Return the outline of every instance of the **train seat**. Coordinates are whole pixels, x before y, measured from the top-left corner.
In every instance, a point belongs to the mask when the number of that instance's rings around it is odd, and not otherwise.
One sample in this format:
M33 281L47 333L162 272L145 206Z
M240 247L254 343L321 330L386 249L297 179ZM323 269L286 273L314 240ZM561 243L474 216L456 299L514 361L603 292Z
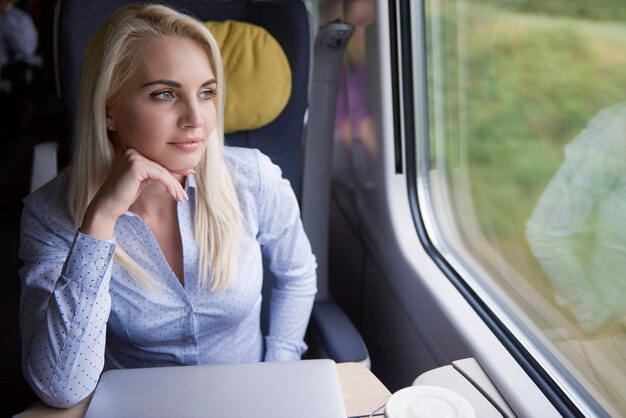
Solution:
M284 177L288 179L300 203L304 225L318 260L318 294L313 310L307 340L313 357L326 357L339 362L358 362L370 367L367 349L359 333L346 315L334 302L328 293L327 272L328 209L330 197L330 169L336 95L336 83L341 55L351 34L351 25L340 22L330 22L334 27L321 27L315 45L312 40L310 18L302 0L275 0L263 1L241 0L218 2L175 0L167 3L206 22L220 22L231 21L244 22L263 28L279 43L287 60L291 81L284 107L275 118L256 125L241 117L233 118L226 112L226 144L230 146L254 147L266 154L281 168ZM55 28L57 89L62 101L67 126L71 136L79 77L83 52L93 32L103 18L130 1L124 0L91 0L88 7L80 0L62 0L57 5ZM36 146L34 158L55 159L55 148L46 143ZM55 174L42 169L31 182L34 189ZM273 277L265 277L264 282L264 302L269 301ZM226 57L228 45L226 41L221 50ZM267 318L268 304L263 307L263 318ZM225 72L229 68L225 58ZM240 129L237 123L245 125Z

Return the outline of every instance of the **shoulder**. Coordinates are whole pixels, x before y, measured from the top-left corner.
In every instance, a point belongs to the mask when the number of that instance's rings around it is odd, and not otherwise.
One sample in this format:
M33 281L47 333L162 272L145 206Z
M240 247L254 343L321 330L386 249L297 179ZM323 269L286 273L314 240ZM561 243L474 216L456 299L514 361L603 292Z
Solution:
M262 186L262 184L277 178L281 179L282 175L280 168L272 162L270 158L257 149L252 148L230 147L224 147L224 161L229 171L233 177L238 188L251 188L257 190Z
M583 131L565 146L565 172L571 177L577 178L579 184L594 188L599 187L594 191L599 191L621 177L623 172L623 156L626 151L626 138L623 133L626 128L626 102L622 102L598 112Z
M258 154L260 154L259 150L252 148L246 148L230 146L225 146L223 152L225 163L230 172L234 172L242 169L247 170L256 170Z
M251 170L254 171L266 170L272 167L277 167L270 159L269 157L264 154L259 150L255 148L246 148L229 146L225 146L223 151L225 163L230 170L237 169Z
M284 210L297 206L297 202L289 181L282 177L282 172L278 165L274 164L269 157L256 149L225 147L224 152L225 161L234 180L235 187L239 200L242 213L245 219L263 219L277 215L279 209Z
M67 206L67 190L69 177L69 173L68 169L64 169L53 179L23 199L24 207L30 211L35 217L40 219L46 223L55 222L60 222L64 224L74 224L71 220Z
M68 169L64 169L60 173L47 183L24 198L24 205L31 207L47 207L56 206L62 202L65 203L65 198L67 191L69 177L69 173Z

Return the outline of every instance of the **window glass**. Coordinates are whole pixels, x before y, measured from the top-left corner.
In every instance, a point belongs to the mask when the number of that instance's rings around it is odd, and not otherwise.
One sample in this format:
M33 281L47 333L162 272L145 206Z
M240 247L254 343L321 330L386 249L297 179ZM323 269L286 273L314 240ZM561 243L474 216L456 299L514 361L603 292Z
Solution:
M420 173L427 181L432 213L443 254L450 254L478 279L476 283L516 317L541 345L557 358L560 365L606 409L626 416L626 4L621 0L574 1L566 0L425 0L425 17L430 165Z

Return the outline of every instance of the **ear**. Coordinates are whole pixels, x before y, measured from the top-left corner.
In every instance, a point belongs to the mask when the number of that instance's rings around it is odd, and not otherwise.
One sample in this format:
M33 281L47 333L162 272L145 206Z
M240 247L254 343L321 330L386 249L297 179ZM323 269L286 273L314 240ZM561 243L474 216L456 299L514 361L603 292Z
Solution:
M109 105L107 105L105 110L106 118L106 122L110 124L114 122L112 107Z
M106 109L105 116L106 114L105 121L108 131L114 131L115 129L115 124L113 114L111 107L112 106L106 106Z

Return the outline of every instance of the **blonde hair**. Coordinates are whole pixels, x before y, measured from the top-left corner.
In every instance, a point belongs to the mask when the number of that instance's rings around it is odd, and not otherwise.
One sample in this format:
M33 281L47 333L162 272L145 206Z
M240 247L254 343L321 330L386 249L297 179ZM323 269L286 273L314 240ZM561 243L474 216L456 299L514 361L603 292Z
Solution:
M196 19L161 5L140 4L136 3L122 8L106 19L96 31L85 53L78 95L68 196L68 207L77 227L81 225L86 210L98 190L108 175L114 158L114 147L109 139L105 124L106 106L114 103L122 86L137 65L137 48L144 42L155 38L174 37L189 39L201 46L207 53L219 87L216 99L216 123L208 141L206 149L196 169L195 235L199 256L199 275L201 286L210 286L212 291L223 291L231 285L236 276L237 261L240 249L241 215L233 180L223 159L223 124L225 86L222 61L217 43L207 28ZM145 284L152 283L146 272L118 245L113 259L134 277Z

